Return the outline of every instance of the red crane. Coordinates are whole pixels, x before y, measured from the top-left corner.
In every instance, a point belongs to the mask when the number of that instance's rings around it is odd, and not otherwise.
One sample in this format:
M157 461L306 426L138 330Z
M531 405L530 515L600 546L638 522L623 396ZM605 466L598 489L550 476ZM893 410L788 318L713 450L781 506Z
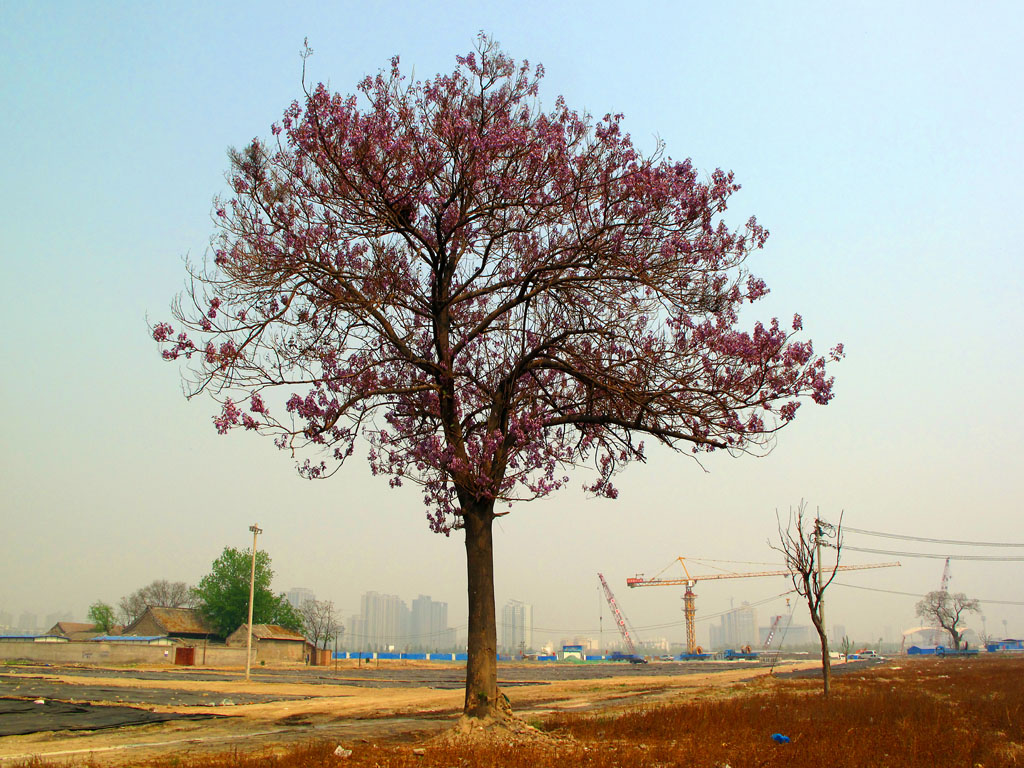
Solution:
M613 594L602 573L597 573L604 591L607 602L614 616L621 635L630 655L630 660L638 660L641 658L637 652L632 638L627 627L626 619L620 610Z
M722 573L694 576L689 573L684 558L680 556L676 559L682 566L686 577L674 579L644 579L642 574L626 579L629 588L655 586L684 586L684 613L686 628L688 653L693 654L696 650L695 627L695 594L692 588L697 581L772 576L791 576L792 572L788 570L734 573ZM901 566L899 562L859 565L842 565L836 567L840 571L869 569Z
M939 590L943 593L948 593L949 583L951 575L950 568L950 558L946 557ZM937 646L943 642L945 634L945 630L933 622L933 630L931 634L931 644Z
M947 592L950 578L950 558L946 557L945 563L941 581L940 590L943 592Z

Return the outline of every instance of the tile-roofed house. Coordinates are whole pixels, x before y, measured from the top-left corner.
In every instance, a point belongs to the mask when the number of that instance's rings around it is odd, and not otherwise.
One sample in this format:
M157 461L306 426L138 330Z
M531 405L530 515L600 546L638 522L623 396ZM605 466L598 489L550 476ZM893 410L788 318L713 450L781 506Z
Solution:
M44 634L53 637L62 637L72 641L91 640L104 632L92 623L62 621L57 623ZM123 628L119 625L114 625L109 634L115 635L119 634Z
M261 624L253 624L252 638L257 658L264 659L302 662L306 656L308 643L301 633L277 625ZM226 645L236 647L245 647L247 640L247 624L243 624L227 638Z
M214 638L217 634L196 609L149 606L143 614L121 632L126 635L165 636L178 639L195 640Z
M73 633L78 633L89 632L93 634L99 634L99 630L96 631L94 623L89 623L65 621L59 621L44 634L55 636L60 636L69 637Z

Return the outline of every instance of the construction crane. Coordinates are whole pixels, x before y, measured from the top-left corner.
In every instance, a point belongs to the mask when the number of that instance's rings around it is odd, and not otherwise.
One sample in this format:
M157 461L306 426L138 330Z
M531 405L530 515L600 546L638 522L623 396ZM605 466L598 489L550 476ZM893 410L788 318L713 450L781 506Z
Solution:
M633 639L630 635L625 618L618 606L614 596L602 573L597 573L609 606L615 618L619 630L625 645L629 653L629 660L632 662L637 662L642 660L636 650Z
M784 617L783 615L776 615L773 620L763 646L766 651L770 649L771 643L773 642L777 630ZM786 606L788 610L790 607L790 599L786 597Z
M682 566L686 577L675 579L645 579L641 573L625 581L629 588L657 586L685 586L683 600L685 605L683 609L686 627L688 654L694 654L696 649L695 626L696 607L695 603L696 595L692 590L697 581L774 576L790 576L794 573L789 570L731 573L723 573L693 576L689 573L684 557L680 556L676 559ZM842 571L897 567L901 566L899 562L888 562L888 563L857 565L838 565L836 571Z

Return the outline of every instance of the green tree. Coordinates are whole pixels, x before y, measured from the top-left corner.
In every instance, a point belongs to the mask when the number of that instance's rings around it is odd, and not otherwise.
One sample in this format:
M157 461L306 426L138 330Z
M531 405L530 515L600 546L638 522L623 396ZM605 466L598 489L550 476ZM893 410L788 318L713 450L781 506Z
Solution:
M102 601L97 601L90 606L87 616L88 620L93 623L95 629L101 631L106 634L109 634L115 624L114 609L108 604Z
M272 623L304 634L304 620L301 612L290 603L283 593L276 596L275 600L278 601L273 620L265 623ZM254 623L257 623L254 618Z
M219 558L213 562L210 573L204 576L195 590L196 607L219 635L226 636L246 622L248 618L249 585L252 560L251 549L241 550L226 546ZM274 624L297 630L302 627L302 619L281 593L276 596L270 588L273 575L270 556L265 551L257 551L256 556L253 608L253 624Z

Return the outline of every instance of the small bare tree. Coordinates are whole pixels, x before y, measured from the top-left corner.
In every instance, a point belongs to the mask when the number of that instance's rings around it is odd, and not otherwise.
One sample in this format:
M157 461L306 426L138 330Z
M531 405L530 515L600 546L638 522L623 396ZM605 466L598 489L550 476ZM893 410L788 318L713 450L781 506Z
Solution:
M964 613L971 612L979 613L981 609L978 599L970 599L963 593L950 593L945 590L936 590L928 593L916 604L916 614L920 617L936 624L950 634L955 650L959 651L961 647L962 633L960 629L960 624Z
M170 607L194 607L195 599L192 588L184 582L170 582L164 579L156 580L132 593L121 598L118 604L118 619L126 626L140 617L149 606Z
M843 658L844 661L848 661L852 646L852 642L847 634L841 640L840 647Z
M306 635L315 647L327 648L330 641L335 637L340 635L343 630L336 617L334 603L328 600L306 600L301 605L299 609Z
M838 526L833 526L815 517L812 522L807 516L805 503L802 499L795 514L790 510L788 525L784 528L778 520L779 542L775 543L769 541L769 545L783 555L796 592L806 600L812 623L820 639L822 661L823 691L826 698L830 695L831 668L824 613L824 595L827 588L832 582L838 568L842 544L841 537L842 516ZM835 563L830 567L824 569L821 556L822 546L835 549Z

